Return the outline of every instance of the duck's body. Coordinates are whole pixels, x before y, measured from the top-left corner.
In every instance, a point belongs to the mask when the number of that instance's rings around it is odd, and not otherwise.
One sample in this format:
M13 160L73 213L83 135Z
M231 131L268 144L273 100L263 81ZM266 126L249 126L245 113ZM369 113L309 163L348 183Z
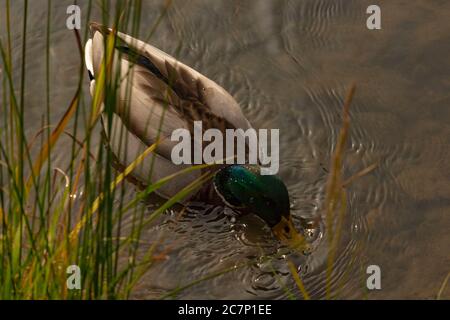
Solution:
M250 129L251 125L232 96L216 83L193 69L151 45L119 32L116 37L123 42L116 46L121 55L120 68L121 78L128 77L121 85L120 100L112 117L111 130L106 129L110 134L109 140L111 149L121 164L126 166L159 138L163 138L154 154L154 161L145 161L132 172L133 176L144 185L158 180L186 168L191 165L175 165L171 159L171 150L177 142L171 141L170 136L174 130L184 128L192 131L195 121L202 121L203 129L216 128L223 132L227 129ZM103 53L103 33L111 31L96 24L91 25L94 35L92 40L93 72L98 75ZM201 172L197 170L172 180L157 191L163 197L169 198L200 176Z
M229 93L216 83L171 56L152 46L117 31L114 58L113 75L120 79L118 98L110 118L103 121L110 147L116 158L123 166L127 166L139 155L152 144L161 138L152 160L144 161L131 173L143 186L152 183L189 167L191 165L177 165L172 162L171 156L172 148L178 143L170 140L173 130L184 128L192 132L195 121L202 121L203 130L214 128L223 132L227 129L250 129L251 125L242 112L238 104ZM283 231L287 225L288 233L294 232L289 210L289 198L285 185L275 176L261 176L249 167L234 165L224 167L216 174L214 187L210 185L203 188L202 193L240 209L244 212L254 211L274 229L275 225ZM86 46L86 63L90 73L92 94L95 86L95 75L99 74L104 54L105 36L113 31L97 24L91 24L93 38ZM171 180L157 191L162 197L171 198L182 189L200 177L202 172L195 170Z

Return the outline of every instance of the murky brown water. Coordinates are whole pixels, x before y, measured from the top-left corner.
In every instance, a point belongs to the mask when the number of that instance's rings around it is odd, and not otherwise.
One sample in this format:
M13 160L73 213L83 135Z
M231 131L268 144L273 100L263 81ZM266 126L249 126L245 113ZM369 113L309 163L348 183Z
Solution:
M237 99L251 123L258 128L280 128L281 175L288 186L295 216L310 216L322 213L328 165L341 122L342 103L350 83L356 82L358 89L351 111L350 147L345 158L345 175L349 176L374 163L380 163L376 170L353 183L348 189L349 206L344 224L343 239L334 268L332 286L339 289L339 298L433 298L450 269L450 53L450 4L447 0L377 1L382 11L382 30L371 31L366 28L366 8L373 2L363 0L215 1L175 1L151 40L152 44L173 55L181 43L179 59L222 85ZM157 298L166 292L210 274L247 261L257 261L263 253L276 252L276 244L271 235L256 218L248 217L235 221L221 209L203 205L195 212L189 212L176 222L176 211L166 215L161 223L145 231L143 249L151 245L161 230L169 230L170 259L158 263L144 277L135 293L136 298ZM284 257L270 263L261 261L194 286L180 293L180 298L287 298L286 287L297 293ZM61 117L77 85L79 60L73 34L65 28L66 8L73 1L53 1L51 58L52 116L55 122ZM45 43L46 1L30 1L27 53L26 121L30 135L38 130L45 108ZM325 296L326 230L316 249L309 257L289 256L300 266L306 288L313 298ZM161 1L144 1L140 35L147 35L161 11ZM382 274L382 291L365 290L366 267L371 264L380 265ZM14 51L20 52L22 0L12 3ZM0 37L4 36L4 9L0 13ZM101 21L99 8L94 5L93 18ZM13 64L20 65L20 54L15 54ZM64 160L64 144L62 146L60 162ZM446 289L444 297L450 298L450 289ZM0 0L0 7L4 8L5 0Z

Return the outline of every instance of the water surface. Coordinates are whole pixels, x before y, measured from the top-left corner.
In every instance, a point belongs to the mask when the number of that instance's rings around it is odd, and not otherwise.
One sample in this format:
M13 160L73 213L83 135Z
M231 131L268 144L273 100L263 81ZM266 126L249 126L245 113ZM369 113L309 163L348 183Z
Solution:
M357 93L351 108L351 129L343 174L348 177L377 162L377 169L348 186L348 203L341 243L333 270L332 285L340 298L434 298L450 267L450 95L450 21L450 3L446 1L378 1L382 11L382 30L371 31L366 28L366 7L373 3L363 0L197 1L175 1L149 42L178 58L220 84L233 95L255 128L280 128L280 175L288 186L292 202L292 212L296 217L322 215L329 164L341 123L342 104L350 84L357 83ZM238 220L226 209L200 204L180 217L178 207L171 210L155 225L144 231L142 249L149 248L163 229L167 236L168 258L157 263L144 277L133 294L135 298L156 298L177 287L224 269L248 262L247 266L186 289L179 294L179 298L259 298L282 299L290 296L287 290L299 297L284 256L269 263L260 259L261 255L277 252L277 243L259 220L250 216ZM73 34L65 28L66 8L73 1L54 1L52 9L51 72L52 119L55 123L63 114L77 86L79 61ZM38 131L45 109L45 45L46 1L30 1L27 37L26 121L29 135ZM298 266L307 290L314 299L325 297L326 244L327 230L323 230L315 250L308 256L288 255ZM140 34L145 39L161 12L163 1L144 1ZM372 291L365 290L366 268L372 264L379 265L382 272L382 290ZM13 30L14 65L20 65L21 27ZM13 25L21 26L23 2L12 1ZM94 4L92 20L102 21L100 9ZM0 12L0 37L4 37L4 12ZM65 147L62 143L59 161L64 162ZM81 1L83 15L86 11L87 1ZM20 79L20 69L16 69L15 79ZM128 192L136 192L131 184ZM443 296L450 297L449 288Z

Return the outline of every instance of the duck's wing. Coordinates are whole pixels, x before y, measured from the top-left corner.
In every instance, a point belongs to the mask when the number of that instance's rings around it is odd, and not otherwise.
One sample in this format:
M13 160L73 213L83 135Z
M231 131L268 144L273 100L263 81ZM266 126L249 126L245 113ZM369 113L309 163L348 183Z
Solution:
M245 130L251 127L238 104L229 93L216 83L162 51L130 36L119 32L117 36L116 47L116 55L120 60L120 101L115 111L122 119L127 128L146 144L153 143L158 134L168 138L175 129L184 128L192 131L194 121L202 121L204 130L211 128L216 128L222 130L229 128L241 128ZM99 71L103 54L103 37L112 30L96 24L92 24L91 28L94 34L93 45L94 56L93 65L95 72ZM172 148L176 143L166 139L157 150L163 156L169 159Z
M193 69L180 62L171 56L152 46L123 33L117 33L115 58L120 81L119 101L115 108L111 133L120 128L126 127L126 134L121 134L112 144L114 153L122 154L116 148L123 144L124 136L133 143L127 143L135 149L141 149L155 142L158 136L165 138L159 145L157 151L157 158L161 160L161 165L154 163L160 173L176 172L183 168L171 163L171 150L178 142L169 141L173 130L184 128L192 131L194 121L202 121L203 129L216 128L223 131L228 128L241 128L245 130L251 127L237 103L222 87ZM104 36L112 30L96 24L91 24L93 36L92 48L93 52L92 62L95 75L99 73L103 57ZM131 155L130 150L125 149L125 155Z

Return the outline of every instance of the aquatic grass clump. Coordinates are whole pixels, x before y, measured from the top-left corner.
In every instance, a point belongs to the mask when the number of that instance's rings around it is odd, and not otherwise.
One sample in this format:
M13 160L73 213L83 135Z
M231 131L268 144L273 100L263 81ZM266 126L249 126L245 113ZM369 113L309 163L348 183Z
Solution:
M28 2L24 2L21 52L13 51L11 43L10 1L6 1L5 10L7 19L5 23L6 39L0 38L2 81L2 119L0 137L0 299L109 299L128 298L138 280L154 262L158 243L154 243L141 259L137 254L142 228L156 219L171 206L199 188L210 177L205 175L185 188L158 208L148 214L144 199L166 183L177 176L203 167L197 166L162 179L130 197L125 190L124 181L142 161L151 161L151 152L157 147L156 143L134 158L130 165L119 172L113 170L113 157L102 144L94 145L92 139L102 117L107 122L113 112L103 105L114 105L119 79L111 79L115 38L114 33L105 40L106 53L91 103L84 101L85 76L83 58L82 37L76 30L74 39L78 44L80 64L78 85L64 115L56 125L50 122L52 109L58 107L52 105L50 82L51 65L50 56L51 29L50 20L52 4L49 0L46 33L46 106L41 128L31 135L27 135L24 126L26 114L25 88L27 52L27 24ZM140 19L140 1L123 1L116 4L113 26L137 33ZM65 148L67 164L63 166L53 160L61 150L61 144L70 140L70 148ZM132 222L131 230L125 234L122 230L122 221L126 214ZM81 272L79 280L71 277L74 264ZM21 66L12 65L12 57L21 54ZM19 71L21 76L18 84L13 79ZM104 23L108 24L110 17L104 12ZM108 3L102 0L103 9L108 8ZM90 0L88 8L90 14L92 5ZM161 15L165 15L166 6Z

